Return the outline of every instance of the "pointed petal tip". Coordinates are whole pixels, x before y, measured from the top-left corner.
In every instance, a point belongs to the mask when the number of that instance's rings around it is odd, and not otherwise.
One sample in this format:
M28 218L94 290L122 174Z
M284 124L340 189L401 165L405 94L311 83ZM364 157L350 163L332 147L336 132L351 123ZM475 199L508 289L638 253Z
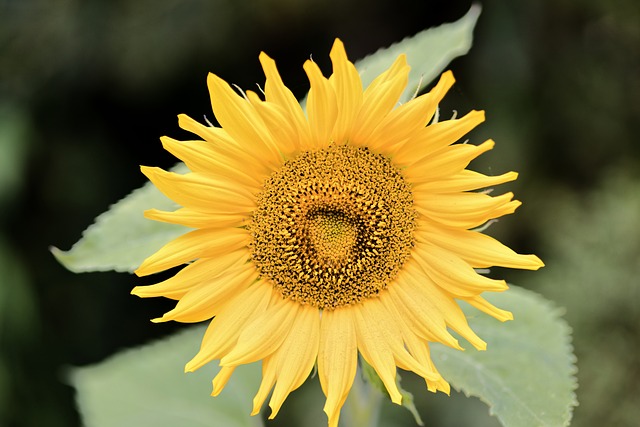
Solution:
M167 174L170 173L166 171L161 168L157 167L153 167L141 165L140 170L148 179L152 181L163 174Z
M489 150L494 148L495 146L495 142L493 139L489 139L479 146L484 146L486 150Z
M261 51L259 55L259 60L264 69L265 66L273 66L275 65L275 61L267 54L263 51Z
M189 115L182 113L177 115L178 120L178 124L180 128L185 129L184 126L187 126L187 123L193 121Z
M332 46L330 53L330 57L332 60L341 59L347 59L346 51L344 45L344 43L338 38L336 38Z
M443 392L448 396L450 396L450 391L451 389L449 383L443 380L441 385L440 383L440 386L443 387L438 389Z
M146 275L144 271L144 261L137 269L133 271L134 274L139 277L142 277Z
M395 390L397 391L392 394L390 392L390 396L392 403L399 405L402 405L402 400L403 400L402 396L399 391ZM389 391L388 388L387 391Z
M212 380L212 384L213 388L211 395L215 397L219 395L225 387L227 383L234 371L234 369L226 369L225 370L223 366L220 371L216 375L216 377Z
M164 135L159 138L164 148L166 145L170 145L172 143L179 142L173 138L172 138L168 136Z
M268 418L269 420L273 420L276 416L279 411L279 406L278 408L274 408L271 404L269 406L271 410L271 412Z
M530 255L532 258L532 262L533 260L534 264L537 264L536 270L545 266L544 262L538 257L535 255Z
M447 82L449 86L453 84L456 81L453 73L451 70L447 70L441 74L440 80L438 83L438 85L442 83Z
M477 116L479 121L482 123L483 122L486 120L486 114L484 110L473 110L468 113L474 116Z
M398 55L395 61L396 62L400 64L401 66L406 67L404 66L409 67L407 60L407 55L404 53L402 53Z
M184 371L185 373L194 372L202 366L202 364L199 364L195 362L195 356L193 359L186 363L184 367Z
M211 73L208 73L207 78L207 83L209 90L211 94L212 95L219 92L221 88L225 88L224 87L229 84L226 81L215 74Z
M154 273L149 269L150 261L149 263L149 258L146 258L140 265L137 269L132 272L136 275L136 276L141 277L147 276Z
M511 268L518 268L533 271L535 271L545 266L545 264L540 258L533 254L519 254L515 255L519 258L519 262L517 266Z

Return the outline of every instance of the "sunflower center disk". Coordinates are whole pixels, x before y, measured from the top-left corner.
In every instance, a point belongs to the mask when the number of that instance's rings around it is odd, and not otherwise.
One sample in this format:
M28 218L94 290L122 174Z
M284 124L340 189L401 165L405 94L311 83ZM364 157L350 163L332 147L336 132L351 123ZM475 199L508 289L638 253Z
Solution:
M326 149L306 152L287 162L266 180L250 225L252 259L262 277L271 281L284 297L324 309L330 309L359 302L376 295L394 279L411 252L416 217L411 190L397 168L384 156L371 153L368 149L342 145L333 145Z
M318 257L329 263L333 262L338 263L344 260L348 257L357 241L358 234L356 226L352 220L339 211L319 211L308 216L307 227L307 234L310 242L315 250Z

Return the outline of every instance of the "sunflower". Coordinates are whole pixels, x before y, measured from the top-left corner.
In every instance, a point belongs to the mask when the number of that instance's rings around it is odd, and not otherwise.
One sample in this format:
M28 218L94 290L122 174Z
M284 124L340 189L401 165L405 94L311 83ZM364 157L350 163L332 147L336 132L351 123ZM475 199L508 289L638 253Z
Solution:
M141 297L167 297L178 301L174 309L155 321L199 322L211 319L199 351L184 369L191 372L216 359L222 367L213 381L213 396L219 394L237 366L262 360L262 381L254 401L253 415L258 413L270 393L271 418L275 417L289 393L301 386L316 366L326 401L324 408L331 426L337 426L341 408L354 382L359 355L376 370L394 404L402 402L396 381L396 368L412 371L425 379L428 390L449 393L449 387L430 359L429 342L437 342L462 350L451 329L481 351L487 344L472 331L456 300L462 300L503 322L513 315L490 304L480 294L507 290L506 282L481 275L475 270L495 266L535 270L544 264L534 255L520 255L476 229L492 219L511 213L521 204L509 193L494 197L480 190L516 179L515 171L492 177L465 169L470 161L495 146L491 139L479 145L455 143L485 119L483 111L472 111L460 118L437 122L434 118L438 104L455 81L451 72L445 72L431 91L398 106L399 100L408 83L409 67L403 54L364 90L357 69L348 59L342 42L336 39L330 54L334 74L327 79L311 59L303 66L311 84L305 111L282 81L274 61L263 52L259 57L266 76L263 100L256 92L237 92L215 74L207 76L212 108L220 127L204 125L180 114L179 125L202 139L189 141L160 138L165 149L184 162L191 172L179 174L148 166L141 170L163 193L183 207L173 212L150 210L145 213L149 219L182 225L193 229L167 244L144 261L135 274L144 276L186 264L176 275L155 285L135 287L132 293Z

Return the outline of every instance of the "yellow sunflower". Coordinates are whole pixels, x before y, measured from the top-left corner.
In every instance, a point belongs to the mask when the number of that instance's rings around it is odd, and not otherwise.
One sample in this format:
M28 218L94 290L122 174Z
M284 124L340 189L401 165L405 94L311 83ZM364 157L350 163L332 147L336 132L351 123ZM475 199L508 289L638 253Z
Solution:
M327 79L312 60L303 66L311 85L305 112L282 80L272 59L263 53L259 57L266 76L264 98L250 91L239 94L215 74L207 76L213 111L221 127L205 126L182 114L178 124L203 140L179 141L163 136L163 147L184 162L191 172L183 175L145 166L141 171L165 194L183 207L173 212L147 210L146 217L193 228L145 260L135 274L145 276L187 263L174 277L152 286L136 287L132 293L142 297L165 297L178 300L176 307L155 321L201 322L212 318L198 353L184 368L190 372L216 359L222 368L213 381L213 395L220 393L236 366L262 360L262 382L254 401L253 414L257 414L271 390L271 419L276 415L289 393L299 387L316 367L326 402L324 408L331 426L337 426L340 411L355 378L359 355L376 370L394 403L402 402L396 383L396 368L410 370L423 377L429 390L449 392L449 387L430 359L429 342L439 342L457 349L462 349L448 329L455 331L481 351L487 346L470 328L456 300L462 300L503 322L513 315L490 304L480 295L485 291L506 291L507 283L480 275L473 269L497 266L536 270L544 264L534 255L521 255L474 229L495 218L511 213L521 204L509 193L494 197L479 190L516 179L516 172L491 177L465 169L471 160L493 147L491 139L479 145L455 143L485 119L483 111L473 111L458 119L436 122L432 120L438 104L455 80L451 72L445 72L431 92L397 105L408 81L409 67L403 54L364 90L357 70L348 59L342 42L336 39L330 54L334 73Z

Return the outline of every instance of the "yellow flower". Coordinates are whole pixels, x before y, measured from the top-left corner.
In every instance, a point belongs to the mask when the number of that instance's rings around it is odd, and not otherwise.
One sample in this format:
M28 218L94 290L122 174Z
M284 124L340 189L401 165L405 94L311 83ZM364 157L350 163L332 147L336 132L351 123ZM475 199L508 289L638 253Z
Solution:
M184 162L192 172L182 175L146 166L141 171L165 194L183 207L174 212L146 211L149 218L194 228L147 258L136 272L140 277L188 263L176 276L155 285L134 288L133 293L144 298L160 296L179 300L175 308L156 321L200 322L213 318L203 338L201 349L184 369L191 372L216 359L222 368L213 381L213 395L218 395L237 366L262 360L263 380L253 403L255 415L272 389L271 417L275 416L289 393L299 387L317 365L330 426L337 426L340 410L353 384L359 353L377 372L395 404L402 400L395 381L397 367L422 375L429 390L449 392L449 387L430 359L429 341L462 349L448 329L455 331L481 351L487 346L470 328L456 300L462 300L504 322L513 315L488 303L481 295L484 291L505 291L507 283L480 275L473 269L495 266L538 270L543 264L535 255L521 255L474 229L519 207L511 192L495 197L478 190L516 179L516 172L491 177L465 169L471 160L493 147L493 140L477 145L455 143L485 119L483 111L473 111L458 119L430 123L439 103L455 80L450 72L445 72L431 92L397 105L408 81L409 67L403 54L363 91L360 75L346 55L342 41L336 40L330 55L334 72L327 80L312 60L303 66L311 84L306 114L281 79L273 60L263 53L259 57L266 76L263 101L258 94L248 91L241 96L215 74L207 77L213 111L221 127L205 126L181 114L179 125L203 139L184 142L162 137L163 147Z

